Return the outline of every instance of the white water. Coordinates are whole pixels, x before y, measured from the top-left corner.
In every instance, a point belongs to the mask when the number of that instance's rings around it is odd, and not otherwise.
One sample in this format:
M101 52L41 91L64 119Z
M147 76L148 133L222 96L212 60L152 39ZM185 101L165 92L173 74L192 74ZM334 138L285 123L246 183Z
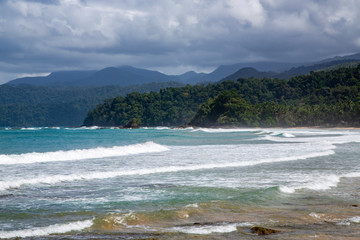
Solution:
M299 160L317 157L326 156L334 154L334 146L325 144L320 151L308 153L307 151L299 155L295 155L287 153L290 156L282 157L265 158L264 155L259 155L259 159L251 159L252 155L245 160L241 159L235 162L233 158L228 161L220 162L215 159L214 163L194 164L190 161L189 163L183 162L186 166L170 165L162 167L153 167L116 171L108 171L76 174L60 175L46 175L22 179L13 179L6 181L0 181L0 190L4 190L12 188L18 188L23 185L50 184L55 184L63 182L86 180L105 179L118 177L122 176L143 175L178 172L185 171L194 171L212 169L252 166L260 164ZM237 150L233 145L228 145L223 147L225 152L229 153L231 157L236 157ZM208 162L212 161L209 157L214 155L211 151L212 146L201 146L205 149L202 151L209 153ZM157 144L156 149L164 150L168 150L168 148ZM199 149L201 147L192 147L193 150ZM305 149L310 146L305 145L301 148ZM180 147L179 154L184 154ZM153 146L154 142L149 144ZM256 151L256 149L252 149L252 151Z
M65 233L73 231L80 231L87 228L91 227L93 224L93 220L85 220L83 221L78 221L69 223L61 224L56 224L44 227L40 227L29 229L18 230L12 231L0 231L0 238L5 238L26 237L33 237L44 236L52 234L58 234Z
M145 142L147 143L136 144L124 146L117 146L109 148L105 148L101 147L89 149L78 149L66 151L60 151L40 153L37 152L21 154L0 155L0 164L6 165L15 164L26 164L44 162L69 161L89 159L101 158L130 155L134 154L149 153L167 151L168 149L167 147L157 144L153 142Z
M254 132L261 131L261 129L228 129L218 128L214 129L210 128L195 128L197 129L193 129L192 132L196 132L200 131L210 133L224 133L241 132Z
M175 227L169 230L171 231L180 232L192 234L198 234L205 235L213 233L227 233L237 231L237 227L249 227L254 225L250 223L229 223L231 224L217 225L213 225L193 226Z
M360 177L360 172L354 172L345 174L338 175L332 174L328 175L318 176L314 175L301 178L299 176L298 183L287 186L280 186L280 191L284 192L285 193L293 193L296 191L304 189L305 190L321 191L330 189L332 187L336 187L341 180L341 178L351 178Z
M323 191L337 186L343 178L360 178L360 168L357 162L358 144L351 144L360 142L360 131L285 129L185 129L154 128L135 130L108 130L95 132L95 128L83 131L74 131L72 137L76 137L80 134L104 134L101 139L118 140L119 135L127 143L127 137L133 141L134 134L149 134L140 138L150 142L109 148L75 149L67 151L42 152L21 154L0 155L0 192L0 201L11 214L31 210L35 213L26 220L26 224L33 220L33 226L22 230L23 220L14 218L13 223L6 219L0 222L0 237L6 238L19 237L34 237L82 230L92 226L92 220L83 221L84 215L72 219L82 221L45 226L47 213L37 211L46 210L52 222L59 209L63 213L88 211L87 219L98 216L97 209L101 212L113 205L111 212L156 211L165 206L172 208L173 199L183 199L187 207L199 208L200 215L202 208L193 202L210 202L217 199L240 199L243 191L279 187L282 192L289 193L314 194L308 191ZM210 225L189 225L185 226L173 225L155 230L162 232L180 232L198 234L223 233L236 231L237 227L247 223L226 223ZM359 224L360 218L355 213L340 219L337 223L347 225ZM117 218L115 222L130 228L122 218ZM210 190L204 195L196 188L208 188ZM28 131L35 139L40 132ZM336 188L323 194L339 193ZM280 194L281 199L289 197L285 194ZM146 231L153 231L147 226L143 226ZM88 162L76 160L94 159ZM95 181L99 179L112 179L103 181ZM186 220L193 220L191 214ZM88 139L82 135L80 139ZM128 219L132 216L124 214ZM89 229L90 233L97 230ZM41 221L37 222L37 216Z

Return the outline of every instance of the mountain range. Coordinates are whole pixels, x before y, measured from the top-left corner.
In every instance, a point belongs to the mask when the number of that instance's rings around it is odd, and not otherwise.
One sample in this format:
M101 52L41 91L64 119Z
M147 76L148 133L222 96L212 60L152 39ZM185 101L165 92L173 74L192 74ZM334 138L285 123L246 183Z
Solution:
M164 74L158 71L149 70L130 66L110 67L105 68L98 71L94 70L90 71L67 71L53 72L47 76L19 78L6 83L12 85L19 85L23 84L54 87L84 86L95 87L113 85L117 85L123 87L134 85L147 84L154 82L177 82L185 84L193 84L215 82L222 80L236 80L239 78L248 78L252 77L257 78L270 78L289 79L292 77L310 73L312 71L316 71L330 69L334 69L345 66L349 64L358 64L360 61L360 53L356 54L326 59L317 62L305 64L301 64L274 62L273 63L265 62L243 63L228 65L221 65L213 71L209 73L199 73L192 71L179 75L170 75Z
M53 126L80 126L88 111L106 99L121 96L125 97L128 93L137 92L141 93L158 92L162 89L180 87L186 84L194 85L201 83L208 83L229 80L236 80L240 78L272 78L289 79L293 76L308 74L312 71L333 70L338 68L356 65L360 63L360 54L341 57L336 57L309 64L269 63L260 63L223 65L209 73L198 73L190 71L180 75L168 75L155 71L127 66L105 68L98 71L65 71L55 72L43 77L34 77L18 78L0 86L0 127Z

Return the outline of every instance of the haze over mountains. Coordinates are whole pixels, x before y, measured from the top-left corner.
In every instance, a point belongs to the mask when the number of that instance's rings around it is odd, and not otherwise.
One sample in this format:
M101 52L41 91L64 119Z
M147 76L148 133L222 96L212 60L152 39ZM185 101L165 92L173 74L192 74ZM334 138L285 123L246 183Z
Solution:
M187 84L194 84L210 82L216 82L222 80L236 80L239 78L262 78L266 77L271 78L288 79L295 76L311 73L309 71L315 71L343 66L344 64L357 63L360 59L360 53L356 54L326 59L318 62L305 64L284 63L276 62L270 63L266 62L244 63L229 65L224 65L220 66L210 73L198 73L190 71L180 75L169 75L156 71L138 68L130 66L110 67L102 69L98 71L68 71L54 72L47 76L18 78L7 83L13 85L25 84L54 87L75 86L88 86L93 87L98 86L117 85L123 87L134 85L147 84L154 82L177 82Z
M297 65L286 63L261 63L222 65L210 73L198 73L190 71L180 75L168 75L155 71L126 66L105 68L98 71L67 71L55 72L43 77L29 77L16 79L0 86L0 127L67 126L80 126L88 111L92 109L106 99L126 95L133 92L148 93L152 91L157 92L161 89L172 87L179 87L189 84L209 83L227 80L236 80L240 78L271 78L288 79L295 76L311 73L311 71L332 70L340 67L356 65L360 63L360 53L348 56L325 59L316 63Z

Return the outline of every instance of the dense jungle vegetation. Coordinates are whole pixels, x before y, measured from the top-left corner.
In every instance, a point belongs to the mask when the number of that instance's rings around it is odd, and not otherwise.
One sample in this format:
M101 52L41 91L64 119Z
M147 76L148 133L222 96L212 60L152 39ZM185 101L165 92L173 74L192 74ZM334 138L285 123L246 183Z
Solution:
M0 85L0 127L23 127L46 126L81 126L89 110L94 108L98 104L108 98L114 97L119 95L124 96L129 93L134 91L141 92L159 91L161 89L167 87L179 87L184 85L176 82L164 82L160 83L155 83L136 85L125 87L116 86L90 87L73 87L53 88L44 86L24 85L19 85L15 86L8 84Z
M155 92L141 94L136 92L128 94L125 98L120 96L112 99L108 99L89 112L84 122L86 126L94 125L103 126L123 126L135 118L144 126L176 126L186 124L197 126L216 127L214 126L265 127L322 126L326 127L335 126L360 126L360 64L356 67L342 68L330 71L313 72L309 74L291 78L289 81L269 78L257 79L252 78L246 79L241 78L234 81L225 81L215 84L188 86L177 88L168 88Z

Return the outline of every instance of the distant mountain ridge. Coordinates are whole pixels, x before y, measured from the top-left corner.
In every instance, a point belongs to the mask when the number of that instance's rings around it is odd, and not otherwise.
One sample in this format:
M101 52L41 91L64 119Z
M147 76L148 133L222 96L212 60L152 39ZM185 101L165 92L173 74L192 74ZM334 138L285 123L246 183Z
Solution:
M18 78L7 83L13 85L25 84L34 85L40 85L53 87L74 86L88 86L95 87L113 85L117 85L123 87L142 84L147 84L155 82L172 82L177 81L180 79L174 76L170 76L159 72L127 66L123 66L119 67L109 67L102 69L99 71L64 71L51 73L50 75L43 77L34 77Z
M185 84L195 84L216 82L226 80L236 80L239 78L270 78L289 79L296 76L308 74L312 71L334 69L360 61L360 53L346 56L326 59L316 62L305 64L274 62L265 62L243 63L228 65L221 65L213 71L209 73L199 73L192 71L179 75L168 75L157 71L138 68L130 66L110 67L105 68L98 71L66 71L54 72L47 76L43 77L28 77L15 79L6 84L17 85L24 84L41 86L58 87L78 86L82 87L86 86L95 87L113 85L124 87L135 85L147 84L157 82L177 82Z
M62 71L58 72L54 72L48 75L49 76L31 77L27 77L15 79L7 83L8 84L12 85L27 84L31 85L48 86L60 86L67 85L73 81L84 78L88 77L95 73L97 71Z
M359 62L360 58L358 59L339 59L331 61L323 61L316 63L312 65L306 65L298 67L293 68L287 71L272 76L280 79L289 79L292 77L308 74L312 71L316 71L323 70L331 69L334 70L343 66L343 64L350 63ZM334 67L337 66L339 67Z
M232 74L222 79L221 81L232 80L238 79L241 78L261 78L259 79L266 78L270 78L277 75L277 73L273 72L261 72L257 70L254 68L249 67L247 68L243 68Z
M190 71L180 75L167 75L157 71L150 70L132 67L132 66L109 67L96 71L68 71L54 72L47 76L39 77L29 77L14 79L6 84L15 85L26 84L31 85L55 87L74 86L89 86L93 87L113 85L117 85L123 87L142 84L148 84L154 82L176 82L190 84L196 84L206 82L215 82L233 73L239 69L240 64L236 64L232 65L224 65L220 66L211 73L197 73L193 71Z

